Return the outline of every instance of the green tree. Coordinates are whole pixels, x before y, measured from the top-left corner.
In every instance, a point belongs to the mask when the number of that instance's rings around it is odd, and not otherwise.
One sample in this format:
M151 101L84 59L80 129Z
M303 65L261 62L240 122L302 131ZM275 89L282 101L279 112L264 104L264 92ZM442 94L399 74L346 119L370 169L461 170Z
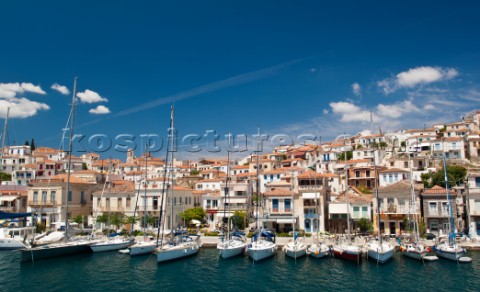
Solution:
M388 143L384 141L381 141L383 142L379 142L381 143L379 144L381 149L384 149L388 147Z
M190 175L195 176L200 174L200 171L198 170L191 170L190 173Z
M26 140L24 144L24 146L30 146L30 144L28 140Z
M349 160L353 158L353 151L347 151L346 154L347 152L346 158L347 156L347 160ZM345 152L344 152L343 152L338 155L338 160L343 161L345 160Z
M449 186L450 187L456 186L463 182L467 172L466 168L462 166L452 165L454 166L447 166L447 174L448 178ZM442 169L434 173L421 174L421 178L424 186L430 188L437 185L444 187L446 186L445 181L444 169Z
M11 174L0 172L0 181L11 181L12 176L11 175Z
M87 170L88 168L86 163L82 163L82 170Z
M74 217L73 220L73 221L79 225L80 225L84 222L83 218L84 219L82 215L78 215Z
M124 224L125 220L125 216L123 213L115 212L110 215L110 224L114 225L117 228L115 229L119 229L120 226Z
M233 227L237 227L241 230L245 228L245 221L246 213L243 211L235 211L231 220Z
M372 231L373 230L373 226L372 222L368 219L366 218L362 218L358 221L357 225L360 229L361 233L362 232Z
M34 139L32 138L30 145L31 151L34 151L36 149Z
M197 220L202 221L206 215L206 214L205 210L201 207L197 207L193 208L190 208L179 214L180 219L181 218L187 223L191 221L193 219Z

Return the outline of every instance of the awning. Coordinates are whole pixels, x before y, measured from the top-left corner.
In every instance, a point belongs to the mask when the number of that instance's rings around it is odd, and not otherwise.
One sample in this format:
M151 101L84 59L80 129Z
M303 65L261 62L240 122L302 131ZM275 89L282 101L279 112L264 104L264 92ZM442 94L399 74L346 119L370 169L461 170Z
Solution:
M302 196L303 199L317 199L321 197L322 196L318 193L311 192L307 193L303 193Z
M15 200L19 197L17 196L0 196L0 201L3 201L10 202Z
M247 201L247 199L245 198L227 198L226 201L228 203L246 203Z
M220 217L220 218L224 217L224 212L218 212L216 215L216 217ZM225 215L225 217L229 217L233 216L233 213L226 212Z
M276 219L276 222L280 224L295 224L296 220L297 219L288 218L290 219Z

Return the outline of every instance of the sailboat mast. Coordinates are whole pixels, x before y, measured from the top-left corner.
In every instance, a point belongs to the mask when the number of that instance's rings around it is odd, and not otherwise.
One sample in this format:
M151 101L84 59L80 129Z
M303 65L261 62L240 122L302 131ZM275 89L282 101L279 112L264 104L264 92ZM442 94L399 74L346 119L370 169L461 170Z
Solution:
M145 174L144 193L144 201L143 199L144 205L144 240L145 242L146 234L146 227L148 223L147 216L147 180L148 176L147 169L148 158L147 143L145 146Z
M167 176L168 172L167 172L169 160L170 150L170 143L167 143L167 145L165 163L163 176L162 193L160 208L159 218L158 219L157 240L156 244L158 247L159 243L160 233L160 228L162 228L162 238L161 243L163 244L165 220L162 216L166 216L166 206L165 209L165 215L163 211L164 209L164 201L166 201L165 197L165 192L167 180ZM171 117L170 122L169 129L173 129L173 116L171 112Z
M348 192L349 188L348 183L348 175L347 160L346 135L344 132L344 149L345 173L345 194L347 209L347 231L348 241L349 243L351 239L350 234L350 208L348 198Z
M260 192L259 187L260 189L259 174L259 155L260 151L259 148L260 132L260 128L258 128L257 148L256 155L257 153L256 162L256 197L255 201L256 201L255 207L256 207L255 213L256 217L255 228L258 229L258 218L259 206Z
M295 227L294 204L294 178L293 171L292 169L291 176L291 185L292 199L291 203L292 215L293 235L294 241L294 243L296 238L295 235Z
M448 176L445 153L443 156L444 175L445 179L445 183L447 196L449 207L450 227L449 242L454 243L455 242L455 238L454 233L455 227L453 215L452 203L449 189Z
M378 233L380 245L382 244L382 241L380 227L380 210L378 193L377 176L376 156L375 150L374 149L373 155L374 169L374 179L375 195L377 203L377 223Z
M174 237L173 231L173 227L174 207L174 192L173 187L174 189L173 180L173 161L174 141L175 137L174 120L174 107L172 104L171 111L171 130L170 128L171 135L170 140L171 138L170 144L171 142L171 151L170 158L171 158L170 162L171 170L170 168L171 176L171 226L171 231L170 233L172 241Z
M407 152L408 156L408 162L410 173L410 183L411 195L409 213L409 217L408 219L410 223L411 221L411 217L414 216L415 220L413 220L414 235L415 241L419 241L418 224L418 215L416 212L416 206L415 193L413 181L413 173L410 154L411 153Z
M5 141L7 133L8 126L8 122L9 116L10 107L8 107L7 110L4 126L2 137L2 150L0 154L0 165L3 165L3 159L5 148Z
M70 126L69 142L68 153L69 154L68 163L67 181L66 188L66 202L65 225L65 232L67 232L68 228L68 211L69 199L70 187L71 165L72 157L73 139L73 135L75 111L76 94L77 86L77 77L74 78L74 83L72 99L71 115ZM65 239L67 238L65 235Z
M225 191L224 204L224 221L226 217L226 212L227 196L229 199L229 190L230 170L230 152L229 150L231 133L230 133L228 138L227 155L227 172L226 183L224 193ZM227 218L227 239L229 239L230 235L230 222ZM230 212L230 205L228 202L229 214Z

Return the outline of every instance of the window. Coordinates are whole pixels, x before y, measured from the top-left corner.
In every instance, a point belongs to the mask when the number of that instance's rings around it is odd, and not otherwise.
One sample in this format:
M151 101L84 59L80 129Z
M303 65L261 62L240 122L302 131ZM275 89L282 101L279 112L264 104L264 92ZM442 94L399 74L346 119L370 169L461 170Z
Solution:
M394 166L394 162L392 162L394 161L390 162L390 166L393 167Z
M474 210L471 211L475 212L480 212L480 200L475 200L474 203Z
M408 168L408 161L405 161L404 164L404 168ZM447 169L448 171L448 168Z
M277 199L272 199L272 212L278 212L279 204L279 200Z
M368 215L368 207L366 206L362 206L362 218L366 218L370 217Z
M53 203L57 202L56 201L56 191L51 191L50 196L50 201Z
M444 216L448 216L449 214L449 207L448 202L442 202L442 215Z
M428 209L429 207L429 213L427 214L432 215L436 215L438 214L437 203L438 202L429 202L428 207L429 205Z
M80 202L81 204L85 204L84 191L81 191L80 196Z
M33 194L33 201L35 204L38 200L38 191L34 191Z
M285 208L285 212L291 212L291 199L286 199L284 200Z
M110 206L110 198L106 198L105 202L106 200L106 208L108 208L109 210Z
M72 201L72 191L69 191L68 194L68 200L69 202Z
M42 191L42 203L45 204L47 199L47 191Z
M118 209L122 208L123 204L123 202L122 198L118 198L117 201L117 209Z
M438 231L438 220L430 220L430 230L433 231Z
M353 218L360 218L360 207L356 206L354 206L353 209Z
M127 208L131 207L131 198L127 198L126 201L126 206Z

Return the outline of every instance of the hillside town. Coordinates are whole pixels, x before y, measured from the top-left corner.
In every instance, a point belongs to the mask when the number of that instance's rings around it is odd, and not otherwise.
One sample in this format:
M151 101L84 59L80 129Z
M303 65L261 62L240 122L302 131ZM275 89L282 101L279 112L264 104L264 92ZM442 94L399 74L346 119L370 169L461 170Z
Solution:
M94 225L95 219L104 214L121 214L126 218L136 216L140 218L149 217L148 228L155 228L163 205L166 228L171 229L184 224L179 214L189 209L200 207L207 213L202 223L213 231L237 211L245 212L248 226L253 227L259 224L277 232L288 232L295 228L306 233L327 232L344 235L347 229L347 218L351 218L353 232L363 232L360 220L372 221L373 232L377 231L376 212L379 207L381 234L398 235L408 232L408 217L414 213L420 216L425 232L436 234L446 233L449 228L448 199L444 180L432 180L435 173L443 173L443 156L449 168L466 169L462 176L450 182L456 231L476 236L480 226L480 111L475 111L456 122L417 129L407 129L394 132L361 134L318 144L276 146L270 153L253 153L241 159L211 158L200 158L196 161L188 160L177 160L167 166L164 160L145 152L136 157L133 150L127 152L125 161L118 159L105 159L95 152L70 157L66 151L30 145L5 146L1 154L1 168L3 180L0 187L0 210L6 212L30 212L34 215L18 225L40 225L47 229L61 228L66 216L86 227ZM67 169L71 169L70 178L70 193L66 195ZM173 199L161 199L166 190L173 190ZM131 228L124 221L119 228ZM378 189L379 203L373 200ZM142 229L139 222L134 229ZM412 189L415 195L412 201Z

